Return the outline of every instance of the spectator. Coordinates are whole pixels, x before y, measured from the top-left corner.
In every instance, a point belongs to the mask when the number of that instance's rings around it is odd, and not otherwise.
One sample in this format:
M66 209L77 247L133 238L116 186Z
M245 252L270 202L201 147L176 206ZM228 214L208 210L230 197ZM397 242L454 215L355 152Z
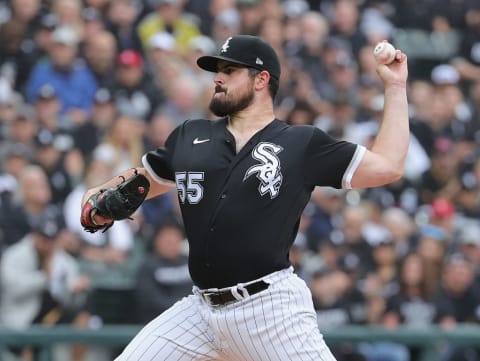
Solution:
M394 22L397 28L408 28L430 30L432 29L432 20L431 16L433 8L433 1L425 0L418 1L408 0L395 1L395 11Z
M77 59L77 52L78 44L80 40L78 35L72 27L63 26L57 28L52 34L53 43L49 53L49 60L45 61L40 61L34 66L28 82L27 98L29 102L33 102L38 94L38 90L44 85L48 83L52 85L59 96L62 105L61 114L68 116L70 122L70 126L73 127L84 122L91 110L93 98L95 92L97 88L97 84L92 73L86 65Z
M94 37L87 39L89 40L85 43L84 54L85 60L92 71L99 86L100 87L109 88L113 87L115 68L116 64L115 62L117 55L117 47L113 34L107 31L101 30Z
M206 115L206 111L200 108L198 102L200 91L202 91L201 84L197 83L194 79L188 76L180 76L168 89L166 101L159 107L158 112L167 116L174 120L176 126L182 122L182 119L192 119L196 117L203 117Z
M459 53L452 59L452 63L458 71L461 78L471 82L478 82L480 79L480 56L475 49L479 46L480 24L480 6L472 0L471 7L464 13L464 17L467 28L463 35L461 44L460 45Z
M61 105L61 101L55 89L52 85L47 83L39 89L34 102L34 108L39 128L47 130L54 133L58 132L60 129L64 130L68 130L68 119L60 115Z
M466 18L466 14L471 8L470 1L468 0L459 1L451 0L440 0L435 2L433 8L433 21L432 21L434 30L439 32L458 31L463 32L467 29Z
M83 21L83 42L86 43L94 39L100 34L105 31L106 24L103 20L102 15L96 8L91 7L87 7L82 10L81 16Z
M445 137L440 137L435 140L434 145L433 152L431 156L431 167L422 174L419 185L420 197L421 202L425 204L431 203L435 198L442 197L451 200L456 193L459 186L456 175L458 170L458 161L454 151L456 144L451 140Z
M97 9L98 10L102 13L105 13L110 3L110 0L84 0L85 6Z
M150 38L148 52L147 50L146 57L147 65L154 78L155 85L164 92L172 85L186 67L176 50L176 42L174 36L167 32L161 32L155 34Z
M94 103L91 116L86 123L76 128L72 133L75 147L80 150L80 151L85 158L90 159L93 151L100 143L104 141L106 136L109 132L115 120L117 110L113 102L113 98L111 92L106 88L99 88L95 94L94 99Z
M364 33L362 33L359 27L360 15L359 8L356 2L351 0L338 0L333 3L331 23L332 28L331 33L332 35L345 40L352 46L352 52L355 57L357 57L361 48L367 43L367 39Z
M341 214L345 205L345 191L326 187L316 188L312 194L311 201L313 208L312 220L308 230L308 248L316 253L321 244L327 240L332 239L334 243L341 243L342 237L338 235L338 228L341 221ZM336 236L334 233L336 230Z
M201 109L208 109L208 105L210 100L210 94L212 94L214 90L214 84L212 80L212 75L207 72L202 72L200 68L196 66L196 61L200 56L207 55L211 55L214 51L215 47L213 39L207 36L201 35L195 37L190 41L185 61L186 63L182 70L186 72L186 75L195 77L195 82L199 84L200 90L200 95L198 105Z
M260 25L264 18L266 14L262 10L262 6L261 1L257 0L236 0L236 5L240 13L240 29L239 33L242 34L254 35L258 34L259 29Z
M478 309L480 302L478 291L475 287L474 280L474 270L471 263L465 257L458 253L454 253L447 258L443 271L441 285L435 297L440 314L439 323L443 326L448 328L460 322L478 323L479 319Z
M27 79L35 60L33 44L27 39L30 37L28 23L11 19L5 23L0 25L0 41L2 45L0 48L0 77L7 78L16 91L23 92ZM20 1L14 1L15 4Z
M113 167L113 174L119 173L119 169L130 168L137 166L143 150L142 138L145 125L137 120L124 115L118 115L115 119L102 142L95 148L93 157L98 157L108 159Z
M368 44L374 45L384 39L391 39L395 29L390 19L389 20L391 8L389 8L390 4L377 1L373 1L365 4L361 4L359 15L359 27L362 33L366 37Z
M469 219L463 226L459 236L457 247L459 252L471 263L474 269L475 274L475 278L474 282L478 290L480 291L480 225L478 219Z
M16 113L18 109L23 103L23 99L21 95L13 90L11 82L5 77L0 77L0 140L6 140L9 136L8 132L8 128L15 118L17 114Z
M340 229L342 233L342 246L344 249L344 254L351 253L356 255L356 256L363 261L359 264L358 270L360 279L364 278L370 271L374 270L374 263L372 255L372 246L367 241L364 235L364 228L368 220L365 210L361 204L357 206L348 206L343 209L342 214L342 223Z
M325 330L346 325L349 323L349 316L347 312L340 303L342 292L340 288L344 287L344 283L338 281L344 281L343 274L327 269L320 269L312 275L310 282L310 287L312 290L313 301L321 327Z
M479 127L472 124L472 113L469 107L466 103L460 85L460 76L458 72L453 66L446 64L442 64L432 68L431 77L435 87L435 96L439 98L439 102L444 104L443 114L435 114L435 118L431 118L431 126L437 134L446 136L457 141L467 141L472 139L468 132Z
M261 25L259 29L259 36L266 40L275 50L279 54L283 54L284 35L283 34L283 25L282 18L275 17L273 16L269 16L263 20Z
M151 247L152 249L138 272L135 292L138 305L138 321L143 324L149 321L168 308L178 300L190 294L193 286L188 270L188 258L184 251L185 247L185 236L181 227L167 224L159 228L155 233Z
M0 261L1 276L0 280L2 288L0 314L0 323L6 327L14 329L24 329L33 324L40 324L46 326L50 326L63 323L74 324L85 327L87 315L84 310L85 302L85 293L89 287L89 279L80 274L76 261L56 245L60 228L55 219L44 216L31 231L17 243L6 249ZM25 349L12 349L13 352L25 356L35 349L23 348Z
M382 297L385 299L393 295L398 293L398 287L397 258L394 244L392 238L385 238L377 243L373 248L373 258L375 265L375 269L374 274L379 277L382 289L381 290Z
M18 182L20 175L24 168L30 164L34 156L30 149L25 145L21 143L13 143L6 146L1 158L2 162L2 171L7 178L11 180L2 179L7 183L2 182L2 186L0 186L0 192L8 192L14 194L17 190Z
M137 30L143 45L145 51L148 47L150 37L159 32L164 31L168 31L175 37L179 52L182 54L186 49L190 40L194 37L200 34L200 30L193 20L183 12L183 2L180 0L152 0L155 7L155 11L144 18L139 24Z
M286 123L293 125L313 125L316 117L316 112L312 108L307 102L297 101L292 108L286 118Z
M144 149L152 149L159 148L164 146L166 140L174 128L174 121L171 117L158 113L153 116L152 120L148 126L147 130L144 135L145 141Z
M444 232L446 239L448 243L447 246L452 247L452 241L457 235L458 230L456 229L458 221L458 216L455 207L453 203L447 199L443 198L435 198L430 205L429 218L429 224L433 225L439 228Z
M417 253L410 253L403 258L400 266L399 277L400 289L398 293L390 296L387 300L385 313L383 317L383 325L390 329L394 329L404 326L410 328L421 328L428 327L437 322L438 316L438 311L433 301L433 296L429 291L427 284L428 280L425 273L422 259ZM409 347L410 360L417 360L422 350L417 347Z
M46 174L52 191L51 203L61 207L66 197L71 191L73 187L73 180L70 176L65 166L64 157L73 145L73 140L71 136L67 134L53 133L46 129L41 129L36 137L37 147L36 146L37 154L37 163L42 167Z
M40 1L36 0L10 0L11 16L11 20L22 25L27 27L27 33L26 37L30 38L35 31L38 24L38 16L40 9Z
M41 17L38 29L34 35L35 55L36 60L44 58L48 55L48 51L52 45L52 39L51 35L57 26L58 25L58 21L55 15L51 13L46 13Z
M0 211L0 233L0 257L5 247L8 245L7 238L9 235L4 231L9 227L9 211L13 209L15 204L15 200L14 198L18 189L18 180L23 169L29 165L32 155L29 150L24 144L10 144L1 158L2 167L0 175L0 200L2 207L2 211Z
M117 48L118 48L120 52L125 50L132 49L141 53L143 50L141 41L136 30L142 8L141 2L133 0L118 0L114 1L109 1L107 14L108 26L109 31L115 36Z
M8 132L8 136L3 145L4 146L8 146L8 144L15 144L17 143L22 144L29 148L31 153L34 153L35 146L34 142L35 136L38 130L38 124L35 113L31 106L22 103L15 111L13 117L7 126L6 132ZM1 145L0 148L4 148Z
M434 97L435 89L432 82L420 79L413 79L409 86L409 90L411 95L411 112L410 125L411 131L418 140L429 156L431 156L435 138L434 130L428 124L432 116L432 107L431 102Z
M303 0L287 0L283 2L284 18L285 25L284 26L285 48L287 49L287 53L289 53L288 49L291 45L295 46L295 43L300 39L301 35L300 19L305 13L311 9L311 8L307 1Z
M480 295L474 283L474 270L472 265L465 257L458 253L454 253L447 258L443 269L441 286L435 296L435 304L439 311L439 324L446 329L452 329L459 323L478 323L480 319L479 307L480 303ZM444 360L451 361L467 361L473 354L476 359L480 356L478 348L468 347L448 347L442 356Z
M400 286L400 291L396 294L392 295L388 297L386 311L383 320L384 325L390 328L395 328L401 325L412 327L423 327L432 325L438 320L438 312L432 301L434 295L430 292L427 284L428 280L426 276L423 260L418 254L413 252L405 256L402 260L400 267L400 276L399 280Z
M222 45L225 40L229 37L240 33L241 20L241 16L238 9L232 7L224 9L216 14L213 19L211 32L210 33L215 44L215 48Z
M381 324L386 305L385 300L398 293L398 284L397 261L394 241L388 236L376 242L373 248L373 258L375 265L375 270L369 273L366 277L364 281L360 281L360 286L366 301L366 317L369 325L376 325ZM406 347L401 345L388 342L373 342L369 343L362 343L359 347L360 352L366 356L368 360L409 360Z
M463 164L461 170L458 175L460 186L455 202L459 213L468 218L478 218L480 215L480 205L477 201L477 196L480 190L480 160L473 158Z
M145 122L149 122L154 112L163 100L162 89L157 88L149 75L144 72L144 60L140 53L133 50L124 50L118 55L117 59L116 80L113 89L113 97L118 111L123 114Z
M311 11L303 14L299 20L299 24L301 31L297 44L290 44L290 50L286 55L291 61L296 69L302 69L312 80L314 88L319 95L323 95L321 91L321 84L325 81L327 76L325 66L324 52L329 32L329 25L327 19L320 13Z
M428 280L427 284L429 288L428 292L431 293L435 292L440 284L441 272L445 258L447 253L446 249L447 237L445 232L442 228L429 224L428 224L420 228L418 244L415 250L422 258L424 265L424 271Z
M4 237L6 244L11 245L17 242L28 233L37 226L37 224L41 221L43 216L47 215L57 219L58 224L63 224L63 217L58 207L53 204L51 190L45 171L39 166L33 165L29 165L22 170L18 182L18 193L15 198L11 208L3 207L1 209L3 219L5 220Z
M416 228L411 218L406 211L401 208L392 208L386 208L382 215L382 222L391 236L394 243L395 252L397 256L397 260L402 260L416 248L417 237L418 237Z
M313 301L320 327L327 330L344 326L353 322L352 315L349 311L349 309L344 302L349 298L355 299L357 294L355 291L354 284L347 273L341 270L320 269L314 273L309 286L312 291ZM334 345L331 350L337 360L346 361L361 361L366 360L362 355L357 352L355 346L345 345Z
M60 27L67 26L72 29L81 40L85 39L84 38L84 22L82 16L82 9L83 5L80 0L54 0L52 4L52 10L58 21Z

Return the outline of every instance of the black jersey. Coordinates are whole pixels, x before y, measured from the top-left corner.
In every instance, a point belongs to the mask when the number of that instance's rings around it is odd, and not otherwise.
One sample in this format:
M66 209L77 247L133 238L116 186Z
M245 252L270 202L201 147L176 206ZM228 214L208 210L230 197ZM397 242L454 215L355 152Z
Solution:
M176 183L182 213L190 247L189 268L194 283L201 288L221 288L252 280L289 266L288 253L297 232L300 216L310 197L315 185L349 189L349 182L364 153L365 148L348 142L335 140L317 128L310 126L290 126L276 119L254 135L237 155L234 136L228 131L226 119L212 121L200 119L187 121L172 132L166 143L166 148L149 152L143 156L143 163L148 172L157 180L170 180Z

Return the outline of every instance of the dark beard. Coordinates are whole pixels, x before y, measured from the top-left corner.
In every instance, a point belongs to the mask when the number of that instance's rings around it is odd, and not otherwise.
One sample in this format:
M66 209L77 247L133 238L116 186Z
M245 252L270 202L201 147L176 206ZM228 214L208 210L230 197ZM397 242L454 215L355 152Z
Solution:
M253 90L251 90L246 94L236 100L221 100L214 97L211 101L209 107L210 111L217 116L222 117L229 115L234 114L248 107L253 102L254 94Z

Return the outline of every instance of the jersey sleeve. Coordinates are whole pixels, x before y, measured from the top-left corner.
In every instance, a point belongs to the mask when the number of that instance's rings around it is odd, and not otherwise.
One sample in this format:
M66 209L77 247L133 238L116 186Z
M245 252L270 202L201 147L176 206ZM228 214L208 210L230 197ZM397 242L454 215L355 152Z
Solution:
M315 186L328 186L338 188L351 189L351 181L354 174L364 155L366 150L363 146L348 142L334 139L318 128L314 128L312 135L306 149L306 159L304 168L306 183Z
M176 139L177 139L180 127L177 127L169 136L166 141L164 148L158 148L155 150L150 151L144 154L142 158L142 164L150 175L160 184L174 185L175 177L172 165L172 159L175 149Z

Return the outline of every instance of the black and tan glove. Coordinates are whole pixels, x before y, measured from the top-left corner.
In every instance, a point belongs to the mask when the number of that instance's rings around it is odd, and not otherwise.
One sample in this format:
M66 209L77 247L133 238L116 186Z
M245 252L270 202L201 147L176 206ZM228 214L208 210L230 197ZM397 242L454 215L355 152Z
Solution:
M89 198L82 207L81 218L81 223L86 232L94 233L100 230L104 232L113 225L115 220L131 219L131 215L138 209L145 199L150 189L150 184L147 178L141 173L135 172L135 175L123 181L114 188L106 189L102 189L91 196ZM99 215L107 219L111 219L111 222L104 224L97 224L94 219L94 215Z

